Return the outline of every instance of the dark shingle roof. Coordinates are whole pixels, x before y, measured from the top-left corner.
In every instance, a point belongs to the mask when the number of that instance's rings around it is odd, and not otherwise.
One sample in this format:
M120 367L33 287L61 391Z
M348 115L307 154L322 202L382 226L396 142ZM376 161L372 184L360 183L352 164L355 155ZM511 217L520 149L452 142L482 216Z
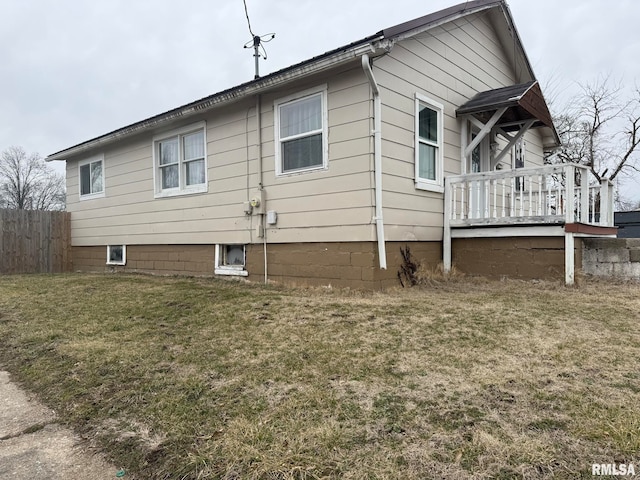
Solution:
M473 115L486 123L494 112L502 108L508 109L504 114L501 121L505 123L521 122L531 120L536 120L533 127L547 127L554 129L552 118L537 81L529 82L490 90L478 93L466 103L457 109L456 116ZM518 129L517 125L512 127Z

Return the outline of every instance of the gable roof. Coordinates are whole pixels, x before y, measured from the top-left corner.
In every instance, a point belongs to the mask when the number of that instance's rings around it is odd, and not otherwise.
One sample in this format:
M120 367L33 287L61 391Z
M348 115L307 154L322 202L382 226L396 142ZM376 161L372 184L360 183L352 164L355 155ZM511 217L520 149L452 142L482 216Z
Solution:
M525 83L481 92L455 111L457 116L474 115L486 122L496 110L505 107L509 108L502 117L507 121L512 122L535 119L537 121L532 127L543 126L553 128L553 122L537 80Z
M384 54L389 45L393 43L471 14L490 9L498 9L503 13L506 24L506 34L515 36L504 45L513 45L514 53L523 61L526 71L523 75L529 79L536 79L521 42L508 7L505 0L472 0L380 31L356 41L280 70L154 116L49 155L45 161L63 160L135 135L156 127L160 127L179 118L188 118L225 103L229 103L267 90L290 81L318 73L351 61L364 54L375 55Z
M547 105L538 82L535 80L528 82L486 91L480 92L456 110L456 116L472 115L486 124L496 111L502 108L508 108L499 121L504 124L502 128L506 131L518 130L521 124L530 120L535 120L531 128L546 127L550 133L554 143L547 142L546 146L550 148L560 145L560 140Z

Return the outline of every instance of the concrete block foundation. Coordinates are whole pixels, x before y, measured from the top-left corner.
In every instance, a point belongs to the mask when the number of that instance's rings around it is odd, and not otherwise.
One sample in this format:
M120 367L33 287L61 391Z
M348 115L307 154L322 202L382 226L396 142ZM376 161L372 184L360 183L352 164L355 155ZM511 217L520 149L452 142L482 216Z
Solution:
M387 270L380 269L376 242L328 242L319 243L267 244L267 272L269 281L292 285L325 286L371 290L380 290L400 285L397 275L402 263L400 248L409 245L414 258L426 266L434 267L441 262L442 254L441 242L386 242ZM73 267L75 271L94 272L135 272L165 275L214 276L215 245L127 245L127 265L119 266L106 265L106 246L73 247ZM249 281L263 282L265 269L263 244L246 245L246 267Z
M478 238L452 239L452 260L457 269L467 274L497 279L502 278L562 280L565 274L565 250L564 237L506 237L502 238ZM576 239L574 252L576 269L580 268L582 264L582 245L580 239Z

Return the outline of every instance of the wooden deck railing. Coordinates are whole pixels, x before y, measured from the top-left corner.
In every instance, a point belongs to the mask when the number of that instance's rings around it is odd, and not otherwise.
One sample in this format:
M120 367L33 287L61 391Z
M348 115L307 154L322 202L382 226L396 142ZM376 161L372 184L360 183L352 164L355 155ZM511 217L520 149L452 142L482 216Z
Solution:
M526 224L557 224L580 223L603 226L613 226L613 188L611 182L604 180L599 184L589 183L590 172L588 168L577 164L562 164L532 168L485 172L462 175L448 176L445 182L445 213L451 227Z

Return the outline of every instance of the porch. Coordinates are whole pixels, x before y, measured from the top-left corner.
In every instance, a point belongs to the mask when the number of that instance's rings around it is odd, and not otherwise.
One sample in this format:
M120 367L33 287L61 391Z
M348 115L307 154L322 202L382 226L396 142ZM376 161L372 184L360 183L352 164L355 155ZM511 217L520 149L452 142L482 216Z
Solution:
M450 176L445 179L443 260L445 271L450 270L452 259L452 238L520 237L564 237L565 253L565 282L573 285L575 277L574 251L576 237L616 237L616 231L613 220L613 186L607 179L596 185L589 182L590 170L584 166L573 164L561 164L538 167L492 171Z

